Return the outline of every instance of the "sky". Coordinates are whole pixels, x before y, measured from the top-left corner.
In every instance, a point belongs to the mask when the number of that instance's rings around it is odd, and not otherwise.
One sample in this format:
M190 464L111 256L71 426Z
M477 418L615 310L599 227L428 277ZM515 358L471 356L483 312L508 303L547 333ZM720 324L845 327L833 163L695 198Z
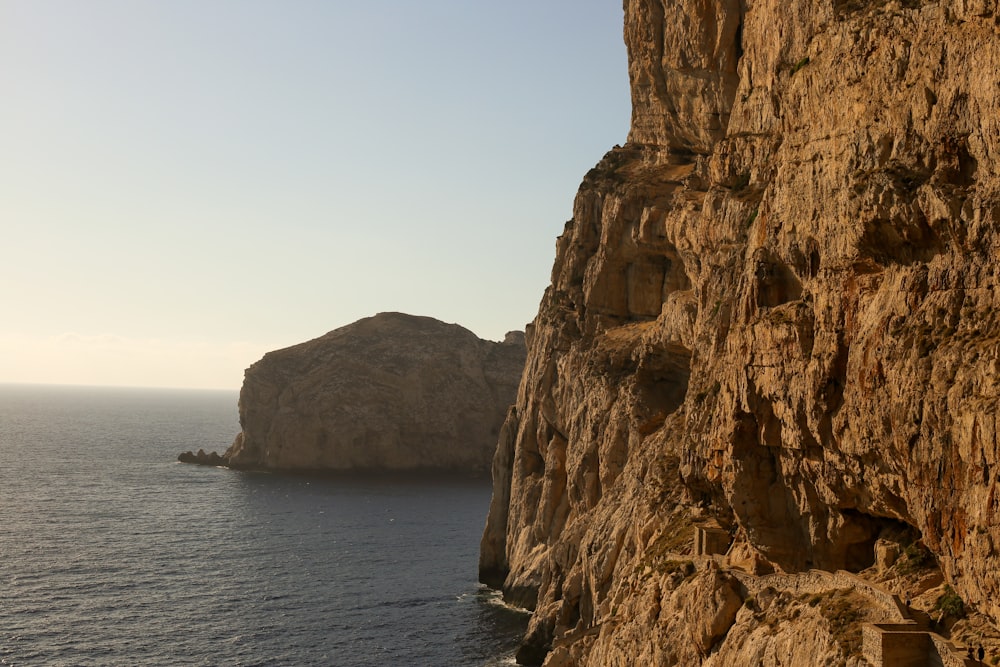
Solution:
M626 142L630 110L621 0L32 0L0 1L0 382L237 389L246 368L266 352L308 340L377 312L402 311L462 324L481 337L496 340L532 320L549 279L556 244L583 176L612 146Z

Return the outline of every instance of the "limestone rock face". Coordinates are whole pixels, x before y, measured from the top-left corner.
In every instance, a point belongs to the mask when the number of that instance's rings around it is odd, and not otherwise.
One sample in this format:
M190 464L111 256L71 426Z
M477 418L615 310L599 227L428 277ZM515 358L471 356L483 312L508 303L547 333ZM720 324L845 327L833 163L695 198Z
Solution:
M641 577L683 506L700 508L734 529L738 551L779 571L862 569L874 563L879 535L911 529L933 553L950 583L968 604L1000 621L1000 444L997 437L1000 378L1000 18L996 0L807 0L624 0L633 112L629 142L612 150L584 179L557 249L551 282L528 334L528 358L516 405L503 428L494 465L494 498L483 539L480 567L483 581L502 585L509 598L535 609L526 643L552 664L629 664L660 619L682 614L688 603L664 595ZM751 650L747 628L718 637L714 620L686 623L692 653L666 644L655 664L739 664L709 660L704 645L715 641L714 656L779 655L774 644ZM811 633L801 664L837 653Z
M269 353L247 370L239 401L241 431L224 456L231 467L294 470L444 470L487 471L507 409L514 399L525 356L524 334L512 331L502 343L481 340L465 328L428 318L395 313L384 313L359 321L302 344Z

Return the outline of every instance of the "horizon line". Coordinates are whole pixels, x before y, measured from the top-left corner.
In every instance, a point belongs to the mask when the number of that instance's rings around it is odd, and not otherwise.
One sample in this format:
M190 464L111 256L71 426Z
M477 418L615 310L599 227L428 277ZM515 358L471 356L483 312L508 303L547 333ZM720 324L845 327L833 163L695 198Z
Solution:
M0 380L0 387L39 387L62 388L93 389L118 389L143 390L203 391L210 392L239 392L240 388L199 387L168 385L129 385L107 384L93 384L62 382L43 382L9 381Z

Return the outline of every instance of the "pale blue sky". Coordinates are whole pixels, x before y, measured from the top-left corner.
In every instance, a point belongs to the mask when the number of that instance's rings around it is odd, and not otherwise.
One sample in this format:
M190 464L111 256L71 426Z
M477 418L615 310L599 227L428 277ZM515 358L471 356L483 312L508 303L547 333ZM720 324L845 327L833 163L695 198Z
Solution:
M364 0L0 0L0 291L0 381L238 388L245 368L268 350L301 342L375 312L398 310L459 323L485 338L495 339L533 319L552 266L555 239L570 216L573 195L585 172L628 133L629 99L619 0Z

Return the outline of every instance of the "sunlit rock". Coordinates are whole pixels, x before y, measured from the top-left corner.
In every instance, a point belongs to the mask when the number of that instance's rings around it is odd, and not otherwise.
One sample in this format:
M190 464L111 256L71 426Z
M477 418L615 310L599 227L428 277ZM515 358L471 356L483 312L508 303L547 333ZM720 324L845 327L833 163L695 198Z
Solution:
M735 536L732 552L754 572L866 571L873 566L905 576L893 556L917 544L930 550L923 567L938 568L968 608L1000 621L1000 517L998 417L1000 390L1000 22L995 0L934 2L625 1L625 21L634 111L629 142L612 150L584 179L556 251L552 280L529 332L526 371L515 409L509 413L493 465L494 495L481 550L481 577L535 610L521 655L526 661L581 665L864 665L857 638L830 618L877 619L893 610L864 593L817 591L815 602L784 589L733 611L731 595L747 592L685 573L694 518L714 518ZM855 617L836 610L870 605Z
M511 331L503 342L483 341L461 326L401 313L383 313L335 330L314 340L267 354L247 370L239 401L241 431L223 456L228 466L238 468L308 471L458 471L486 473L506 411L514 400L526 353L523 333Z

